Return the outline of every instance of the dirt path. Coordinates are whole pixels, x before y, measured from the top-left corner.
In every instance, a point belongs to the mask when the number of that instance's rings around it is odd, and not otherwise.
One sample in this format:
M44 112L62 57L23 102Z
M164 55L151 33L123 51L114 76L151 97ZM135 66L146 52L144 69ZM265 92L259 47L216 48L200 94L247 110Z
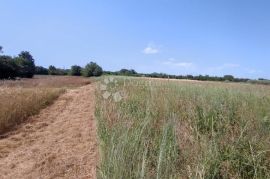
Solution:
M33 117L20 127L6 137L0 140L0 178L25 178L29 179L46 178L96 178L97 151L96 126L94 119L94 85L91 84L80 88L70 90L59 98L53 105L41 111L39 115Z

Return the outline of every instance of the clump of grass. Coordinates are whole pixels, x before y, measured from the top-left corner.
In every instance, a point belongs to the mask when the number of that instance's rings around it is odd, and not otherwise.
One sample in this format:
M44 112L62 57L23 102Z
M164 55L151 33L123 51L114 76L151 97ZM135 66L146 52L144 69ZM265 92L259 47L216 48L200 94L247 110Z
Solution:
M102 98L102 92L98 91L96 116L98 120L98 130L101 143L101 162L99 172L99 178L270 178L270 96L269 87L256 85L207 82L203 83L192 83L185 81L153 80L115 77L119 83L108 85L108 89L123 91L126 95L121 102L114 102L111 98L106 99Z
M128 98L118 103L113 102L113 99L105 100L101 98L98 99L99 104L96 113L99 120L99 134L101 139L102 159L101 169L98 175L102 178L147 178L152 177L163 178L166 176L174 176L178 168L177 165L179 162L177 142L175 139L175 131L173 127L175 121L172 117L169 123L162 125L159 124L159 120L155 119L152 109L155 105L152 101L143 100L143 96L147 95L151 96L151 91L143 86L137 89L139 91L130 91L133 86L126 86L128 90L127 93ZM123 81L119 81L119 86L123 86L125 85ZM119 88L116 86L109 86L109 88Z
M60 94L64 92L64 89L48 88L1 88L0 91L0 134L3 133L14 126L20 123L26 119L30 116L38 113L40 109L44 108L55 100Z

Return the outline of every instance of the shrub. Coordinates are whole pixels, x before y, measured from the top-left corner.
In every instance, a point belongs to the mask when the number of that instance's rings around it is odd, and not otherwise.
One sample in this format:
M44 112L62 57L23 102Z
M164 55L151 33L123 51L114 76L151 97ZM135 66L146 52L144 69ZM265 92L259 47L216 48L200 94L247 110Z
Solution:
M137 74L137 72L135 70L131 69L130 70L126 69L121 69L119 72L119 74L123 75L132 76Z
M44 67L40 66L36 66L35 69L35 74L44 75L48 75L49 73L48 69Z
M230 75L226 75L222 78L224 78L224 81L233 81L234 80L234 76Z
M70 71L70 75L75 76L81 76L81 74L82 68L80 67L81 66L76 65L72 66Z
M49 65L48 74L51 75L67 75L69 72L69 70L65 69L56 68L56 67L51 65L50 67Z
M50 65L48 70L48 74L51 75L56 75L57 74L57 70L55 66Z
M34 60L32 56L29 52L25 51L22 51L18 56L18 57L13 58L9 56L3 55L0 56L0 79L6 79L13 78L18 76L21 77L32 78L35 72L35 65ZM1 52L1 47L0 50Z
M12 78L16 77L17 73L16 70L17 72L17 67L14 60L13 61L12 57L3 55L4 56L0 56L0 79L3 79Z
M103 73L103 69L98 65L94 62L89 62L91 63L88 63L85 67L83 71L83 75L87 77L96 76L101 76Z

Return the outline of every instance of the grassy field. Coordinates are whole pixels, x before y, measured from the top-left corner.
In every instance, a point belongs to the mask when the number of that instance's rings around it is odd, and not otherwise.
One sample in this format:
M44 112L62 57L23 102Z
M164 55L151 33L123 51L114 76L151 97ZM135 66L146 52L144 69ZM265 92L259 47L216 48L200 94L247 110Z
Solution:
M85 85L90 84L90 82L89 78L72 76L60 76L40 75L35 75L35 77L30 79L24 78L20 80L0 80L0 87L10 87L31 88L35 87L48 88L70 88L77 87Z
M202 82L157 80L153 80L138 78L106 77L101 79L97 92L97 100L96 115L98 122L98 129L101 152L101 159L98 174L98 178L155 178L159 179L170 178L270 178L270 86L265 86L235 83Z
M43 108L52 103L58 96L64 92L66 88L76 87L91 83L89 79L80 77L50 76L36 76L32 79L23 79L19 81L14 81L8 80L4 81L0 81L0 135L26 119L30 116L36 114Z

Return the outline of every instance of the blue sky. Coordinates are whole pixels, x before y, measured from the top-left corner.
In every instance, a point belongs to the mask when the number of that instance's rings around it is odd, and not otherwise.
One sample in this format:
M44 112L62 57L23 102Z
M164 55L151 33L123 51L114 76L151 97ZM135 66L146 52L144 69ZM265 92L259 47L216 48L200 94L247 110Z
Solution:
M36 64L44 66L53 65L63 68L68 68L73 64L84 65L90 61L95 61L106 70L118 70L122 68L132 68L139 72L162 72L172 74L205 74L221 76L227 74L232 74L239 77L259 78L258 77L270 78L270 1L266 0L133 0L48 0L44 1L30 0L2 0L0 6L1 27L0 32L0 43L4 48L4 54L15 55L24 50L30 51L36 60Z

